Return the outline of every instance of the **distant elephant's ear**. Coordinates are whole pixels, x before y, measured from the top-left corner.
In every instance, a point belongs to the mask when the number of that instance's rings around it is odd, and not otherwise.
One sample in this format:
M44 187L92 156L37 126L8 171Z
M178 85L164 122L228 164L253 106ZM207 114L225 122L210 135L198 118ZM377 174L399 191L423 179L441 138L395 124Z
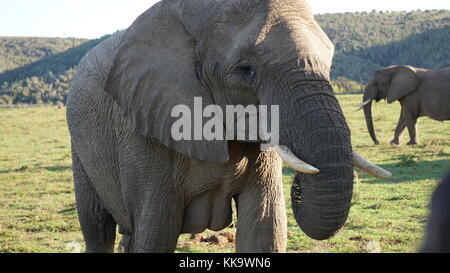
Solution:
M413 67L407 66L400 66L392 68L393 72L391 80L388 91L387 100L388 103L392 103L413 92L417 89L420 83L420 80Z
M211 94L203 87L196 74L195 40L186 27L184 16L191 13L190 9L184 13L183 8L188 5L180 1L161 1L141 15L125 32L109 73L105 87L106 92L116 101L133 128L137 129L141 134L157 139L163 144L186 155L205 161L222 163L228 161L228 143L224 140L216 140L210 141L204 140L175 140L172 135L172 127L179 117L171 117L173 108L178 105L186 105L190 116L187 120L192 124L190 135L194 132L194 97L202 98L203 106L214 104ZM202 4L200 0L192 0L189 4ZM201 128L203 124L195 124Z

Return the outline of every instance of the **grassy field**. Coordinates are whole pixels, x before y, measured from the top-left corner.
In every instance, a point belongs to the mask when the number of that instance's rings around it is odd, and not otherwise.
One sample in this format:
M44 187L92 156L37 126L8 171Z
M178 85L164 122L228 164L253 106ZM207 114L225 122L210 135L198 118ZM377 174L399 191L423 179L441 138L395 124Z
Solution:
M366 130L363 113L354 111L354 105L361 101L361 95L338 95L352 131L352 137L354 148L367 158L392 172L395 176L386 180L375 179L360 173L360 182L354 184L354 194L350 216L345 226L337 236L330 240L320 242L309 239L297 227L290 208L290 188L293 172L289 169L284 169L284 178L288 218L288 252L415 252L420 245L427 216L430 196L437 183L450 165L450 132L449 123L443 123L424 118L419 122L421 144L413 147L388 145L397 121L400 108L398 104L390 105L379 103L374 106L374 120L378 138L385 144L374 146ZM70 144L65 119L65 110L54 107L40 108L0 109L0 252L75 252L84 250L84 245L78 223L74 200L71 169ZM189 239L190 235L181 235L177 252L234 252L234 243L219 245ZM405 131L404 144L409 140ZM216 233L207 231L205 237ZM228 232L234 232L234 228L229 228Z

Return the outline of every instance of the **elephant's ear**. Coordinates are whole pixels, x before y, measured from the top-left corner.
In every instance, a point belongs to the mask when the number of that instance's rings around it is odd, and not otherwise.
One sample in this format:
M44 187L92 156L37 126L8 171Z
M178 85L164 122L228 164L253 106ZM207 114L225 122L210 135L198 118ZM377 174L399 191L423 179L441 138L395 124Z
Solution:
M413 67L407 66L399 66L392 68L393 72L391 80L388 91L387 100L388 103L392 103L413 92L417 89L420 83L420 80Z
M191 11L185 11L183 1L161 1L144 13L126 30L108 75L105 87L106 92L116 101L133 128L138 130L143 135L157 139L163 144L186 155L202 160L213 162L226 162L228 158L228 143L224 140L194 140L192 135L196 128L193 127L194 117L194 98L202 97L203 106L214 104L211 94L203 87L196 73L195 40L188 30L185 23L185 16L191 15ZM178 105L186 105L190 111L183 114L192 114L186 117L192 128L189 134L192 140L175 140L171 134L173 125L180 117L171 117L172 109ZM186 1L200 5L202 0ZM184 126L180 126L181 129L188 130ZM202 124L195 124L203 129Z

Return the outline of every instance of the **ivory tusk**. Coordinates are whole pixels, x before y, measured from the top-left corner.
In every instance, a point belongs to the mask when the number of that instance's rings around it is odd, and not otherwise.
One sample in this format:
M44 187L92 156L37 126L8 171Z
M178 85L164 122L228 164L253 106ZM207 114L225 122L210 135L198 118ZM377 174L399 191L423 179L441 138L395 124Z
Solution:
M366 173L372 176L379 178L387 178L392 177L392 175L389 171L385 170L378 166L370 162L365 159L360 155L357 152L353 151L353 160L354 166L360 169Z
M354 106L358 108L354 111L358 111L362 109L373 100L370 99L368 100L367 100L361 104L355 105L357 106Z
M279 155L282 158L283 162L293 169L299 172L307 174L316 174L320 172L318 169L307 163L301 160L296 156L285 146L284 146L277 145L272 147Z

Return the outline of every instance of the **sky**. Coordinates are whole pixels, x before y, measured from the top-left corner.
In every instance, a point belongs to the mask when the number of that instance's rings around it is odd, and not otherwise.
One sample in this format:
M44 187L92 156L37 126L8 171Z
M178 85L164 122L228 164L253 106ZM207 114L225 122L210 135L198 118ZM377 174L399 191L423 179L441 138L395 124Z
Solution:
M100 37L128 27L139 15L158 1L154 0L0 0L0 36L62 37L87 38L91 39ZM315 14L380 10L385 11L405 11L435 9L450 9L450 0L331 0L308 0Z

